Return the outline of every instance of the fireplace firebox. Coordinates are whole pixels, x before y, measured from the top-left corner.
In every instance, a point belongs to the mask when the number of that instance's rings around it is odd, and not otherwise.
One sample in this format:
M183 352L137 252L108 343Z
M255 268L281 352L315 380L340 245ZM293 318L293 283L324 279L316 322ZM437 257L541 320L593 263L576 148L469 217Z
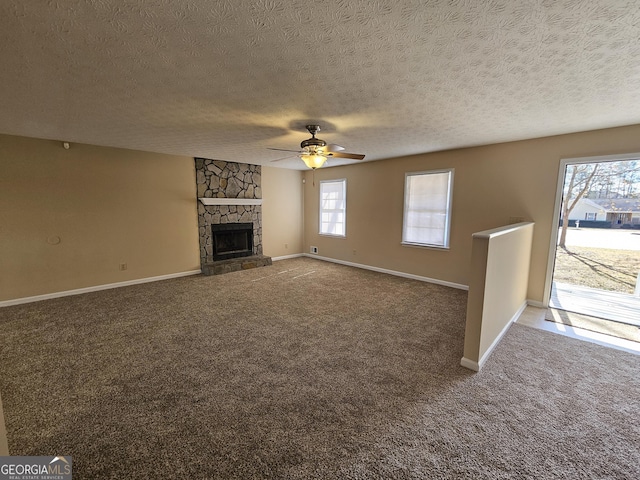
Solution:
M212 224L211 226L213 245L213 261L224 260L232 258L249 256L253 255L253 223L228 223L226 224Z

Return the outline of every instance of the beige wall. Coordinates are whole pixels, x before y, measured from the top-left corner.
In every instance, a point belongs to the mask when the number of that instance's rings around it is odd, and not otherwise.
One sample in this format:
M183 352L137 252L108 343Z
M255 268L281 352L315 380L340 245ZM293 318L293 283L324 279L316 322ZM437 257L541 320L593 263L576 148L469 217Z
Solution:
M8 442L3 410L1 397L0 399L0 456L9 456Z
M511 320L515 320L515 314L526 305L532 241L534 230L534 223L529 223L503 234L490 237L489 242L486 276L484 290L485 298L483 312L483 322L479 354L481 359L489 350Z
M194 158L76 144L66 151L60 142L2 135L0 139L0 301L195 270L200 270L199 259ZM56 246L47 242L54 236L62 240ZM127 270L119 271L120 263L127 263Z
M495 345L504 333L506 328L526 304L532 240L534 229L534 223L522 223L514 225L473 234L469 292L466 317L463 366L478 371Z
M273 257L278 257L302 253L302 227L303 223L302 210L302 181L303 175L301 171L270 167L262 167L262 190L263 200L262 213L263 235L263 254Z
M561 158L640 152L640 125L443 152L317 170L314 185L311 171L303 173L307 183L300 187L300 172L263 167L263 220L265 253L273 257L309 251L309 245L317 245L322 256L468 285L470 276L471 234L508 223L511 216L535 222L528 299L542 301L558 170ZM199 269L194 163L192 158L75 144L65 151L60 142L0 135L0 301L175 273ZM451 245L448 251L401 246L404 172L451 167L455 168ZM318 236L318 180L347 177L347 239ZM303 241L300 247L299 223L290 219L304 217ZM60 236L59 245L47 244L48 237ZM118 271L119 263L128 263L128 271ZM302 187L302 206L297 201Z
M509 223L511 216L536 223L532 249L532 262L529 279L528 298L542 303L550 241L557 179L560 160L564 158L640 152L640 125L626 127L426 154L317 170L315 174L315 187L312 182L312 172L307 171L304 196L305 210L304 251L309 251L309 245L319 246L319 255L352 262L468 285L470 277L471 234L493 228ZM407 172L455 167L451 237L451 248L447 251L401 246L404 176ZM340 239L318 236L318 180L347 178L347 238Z

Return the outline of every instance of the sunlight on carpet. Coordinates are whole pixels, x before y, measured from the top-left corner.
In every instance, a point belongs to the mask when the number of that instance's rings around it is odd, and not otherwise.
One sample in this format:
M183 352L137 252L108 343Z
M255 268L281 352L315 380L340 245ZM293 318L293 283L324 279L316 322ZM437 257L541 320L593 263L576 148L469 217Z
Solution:
M633 325L625 324L621 323L558 309L549 308L545 316L545 320L587 330L636 342L640 342L640 328Z

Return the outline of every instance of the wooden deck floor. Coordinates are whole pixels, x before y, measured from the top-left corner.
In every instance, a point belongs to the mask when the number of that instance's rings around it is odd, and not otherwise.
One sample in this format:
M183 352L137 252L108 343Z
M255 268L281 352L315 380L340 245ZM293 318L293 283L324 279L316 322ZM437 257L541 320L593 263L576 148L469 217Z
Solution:
M640 327L640 298L627 294L599 290L556 282L554 282L549 306L554 308L633 325Z

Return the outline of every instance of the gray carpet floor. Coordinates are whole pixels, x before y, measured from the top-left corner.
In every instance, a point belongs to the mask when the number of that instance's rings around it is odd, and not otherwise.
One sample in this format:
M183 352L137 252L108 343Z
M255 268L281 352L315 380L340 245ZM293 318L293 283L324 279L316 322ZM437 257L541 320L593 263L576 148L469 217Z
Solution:
M461 367L467 292L305 258L276 262L273 266L213 277L195 276L86 294L0 309L0 386L6 417L10 452L14 455L73 455L74 479L93 478L136 479L166 478L461 479L553 478L640 479L640 356L514 324L479 374Z

